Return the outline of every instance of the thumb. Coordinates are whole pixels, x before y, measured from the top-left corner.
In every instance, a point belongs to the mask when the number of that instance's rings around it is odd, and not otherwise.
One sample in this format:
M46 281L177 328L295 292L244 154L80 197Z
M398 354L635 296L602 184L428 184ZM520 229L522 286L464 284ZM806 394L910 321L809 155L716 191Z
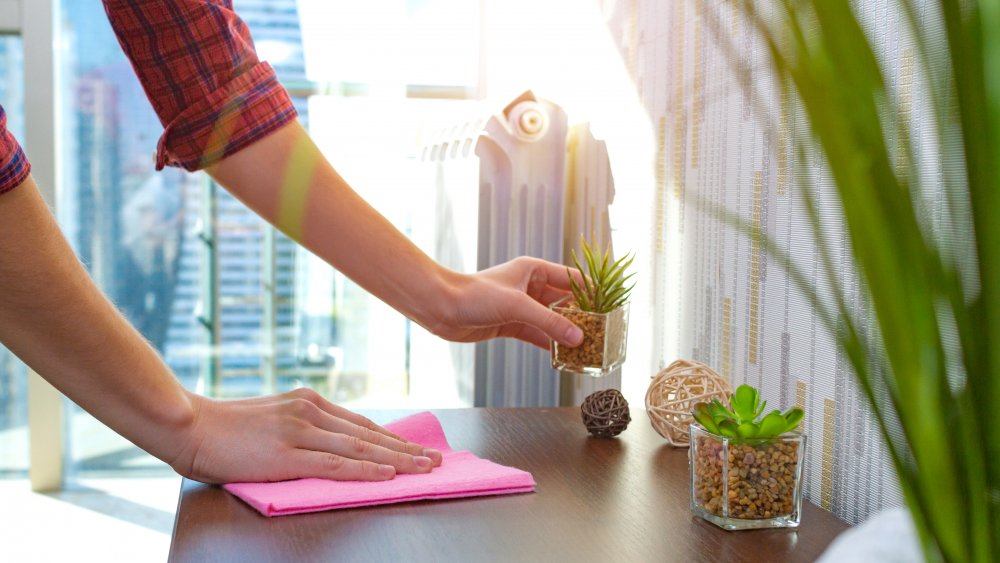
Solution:
M569 320L525 295L518 301L518 305L515 311L515 321L520 322L534 326L544 332L548 337L564 346L575 347L583 342L583 331Z

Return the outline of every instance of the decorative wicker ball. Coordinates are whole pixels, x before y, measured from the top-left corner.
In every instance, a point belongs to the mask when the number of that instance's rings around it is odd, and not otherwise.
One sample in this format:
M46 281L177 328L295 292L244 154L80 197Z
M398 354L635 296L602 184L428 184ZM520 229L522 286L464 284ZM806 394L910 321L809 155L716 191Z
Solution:
M613 437L625 430L631 420L628 403L618 389L608 389L593 393L586 397L581 406L582 419L589 432L598 437Z
M715 398L725 402L732 393L729 383L705 364L695 361L677 360L654 376L651 381L645 397L645 407L653 428L674 447L687 447L689 443L689 426L693 421L691 414L692 407L698 402L709 402Z

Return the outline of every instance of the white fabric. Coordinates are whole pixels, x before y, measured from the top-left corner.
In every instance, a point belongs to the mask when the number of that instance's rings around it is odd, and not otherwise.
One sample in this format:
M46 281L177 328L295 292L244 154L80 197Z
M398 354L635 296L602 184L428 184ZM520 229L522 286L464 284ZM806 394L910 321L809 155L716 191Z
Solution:
M853 527L840 535L820 558L817 563L851 563L856 562L907 563L924 561L913 522L908 510L901 507L880 511L860 525Z

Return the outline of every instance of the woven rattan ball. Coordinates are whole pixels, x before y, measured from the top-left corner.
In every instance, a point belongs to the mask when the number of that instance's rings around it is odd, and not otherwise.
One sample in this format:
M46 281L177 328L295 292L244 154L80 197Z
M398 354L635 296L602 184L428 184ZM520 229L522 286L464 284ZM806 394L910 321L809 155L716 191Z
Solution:
M589 432L598 437L614 437L626 429L631 420L628 404L623 395L616 389L608 389L593 393L586 397L581 406L582 419Z
M692 406L699 402L709 402L716 397L725 403L731 393L731 389L727 381L703 363L685 360L677 360L654 376L651 381L645 397L645 407L653 428L673 446L684 447L689 445L688 427L693 421L691 414Z

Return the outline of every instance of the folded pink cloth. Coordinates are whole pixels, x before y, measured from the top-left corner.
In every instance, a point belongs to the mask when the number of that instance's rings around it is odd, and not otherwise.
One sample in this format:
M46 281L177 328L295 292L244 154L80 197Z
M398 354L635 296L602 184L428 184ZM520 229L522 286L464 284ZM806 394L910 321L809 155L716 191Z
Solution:
M233 483L224 485L225 489L247 503L266 516L273 516L420 500L437 499L533 492L536 484L530 473L481 459L466 451L454 451L449 447L438 419L429 412L415 414L386 425L386 428L407 439L442 452L442 464L428 474L398 474L393 480L374 482L350 481L334 481L314 478L264 483Z

